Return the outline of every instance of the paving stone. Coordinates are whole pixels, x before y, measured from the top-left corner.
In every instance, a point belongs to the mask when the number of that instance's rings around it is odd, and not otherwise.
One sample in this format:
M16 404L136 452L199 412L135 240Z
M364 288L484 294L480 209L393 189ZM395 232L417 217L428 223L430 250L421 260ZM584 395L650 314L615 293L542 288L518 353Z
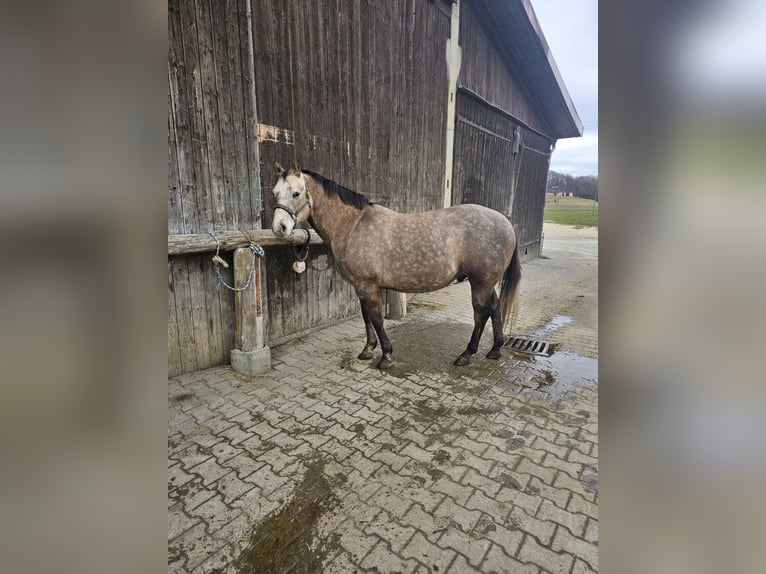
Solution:
M233 559L233 549L229 546L224 546L209 558L203 562L192 571L192 574L220 574Z
M382 511L368 524L364 525L364 532L371 535L374 534L387 543L391 550L399 555L402 549L409 541L416 531L414 528L398 524L389 513ZM378 566L384 563L380 562Z
M567 507L570 512L577 513L581 513L591 518L596 519L598 518L598 509L595 503L583 499L579 494L572 494Z
M569 500L572 495L571 491L554 487L543 483L538 477L533 477L530 481L524 492L534 496L542 497L551 501L561 508L566 508Z
M425 511L422 506L413 503L399 522L404 525L412 527L424 535L435 544L436 540L440 537L441 533L449 524L444 520L437 521L431 513Z
M595 500L596 494L590 490L583 484L582 480L576 480L572 478L567 474L559 471L553 484L554 488L561 490L569 490L581 496L586 500L593 502Z
M563 460L548 452L542 464L545 467L558 470L567 474L574 479L578 479L581 475L583 471L583 465Z
M168 468L168 484L169 488L178 488L192 480L194 476L184 471L180 464L176 464Z
M556 527L556 523L539 519L528 515L520 507L514 507L509 515L507 520L512 524L514 528L521 530L533 536L543 545L547 547L550 546Z
M531 515L535 515L541 503L541 499L539 496L528 494L513 488L502 487L495 498L498 502L509 504L520 507Z
M476 491L473 487L457 483L445 476L441 476L431 485L431 489L446 495L460 504L465 505L466 501L474 495Z
M478 510L488 515L496 522L500 524L504 523L512 508L512 504L505 502L500 502L493 498L489 498L483 494L481 490L475 490L471 496L464 505L469 510L473 509Z
M496 572L499 574L536 574L541 571L536 565L524 564L516 560L507 554L502 547L493 544L487 553L486 557L481 566L481 572Z
M199 517L191 517L186 514L178 504L176 508L168 509L168 540L172 540L176 538L186 531L200 522Z
M595 574L596 571L589 568L588 564L582 560L576 558L571 574Z
M477 540L465 535L465 533L453 527L449 527L442 535L437 542L437 545L443 548L449 548L455 551L463 557L465 557L472 566L478 567L482 561L492 543L487 540Z
M574 560L571 555L564 553L558 553L537 543L533 536L527 535L516 557L520 562L532 563L549 572L569 572Z
M585 540L591 543L597 543L598 539L598 520L594 519L588 519L588 523L584 535ZM573 534L578 535L577 531L573 531Z
M268 497L274 492L292 483L291 479L277 475L273 471L269 465L265 465L244 478L244 481L254 484L260 488L264 496Z
M409 508L413 503L413 501L400 495L398 491L390 488L385 485L368 498L367 502L385 510L393 516L397 518L404 516Z
M187 485L184 493L181 497L184 510L189 513L198 506L211 498L215 495L215 490L211 488L207 488L202 485L202 480L198 477Z
M449 566L457 555L452 549L443 549L427 540L425 536L420 532L416 532L413 536L401 551L401 556L408 558L413 558L430 568L435 572L446 572Z
M239 477L243 478L251 474L255 471L265 466L266 462L252 457L249 453L243 452L231 458L222 463L223 467L234 469Z
M474 530L473 536L480 539L485 539L491 541L509 556L515 556L519 549L524 537L524 532L517 529L509 522L503 525L488 519L485 523L480 522L481 526L480 530Z
M198 506L189 513L193 516L199 518L203 521L211 534L223 526L240 512L235 509L233 510L225 504L221 496L217 494L204 503Z
M555 478L556 469L547 468L544 466L538 465L530 461L526 458L521 458L520 462L514 469L516 472L525 474L531 477L536 477L547 485L552 485Z
M541 520L553 522L561 526L566 528L576 536L582 536L586 526L587 519L586 515L569 512L560 508L548 500L543 500L537 513L536 517Z
M574 537L568 530L560 528L557 531L551 547L554 551L564 551L575 556L580 559L584 560L592 569L598 570L598 547L582 539Z
M336 438L330 437L330 439L319 446L320 451L333 457L337 462L342 462L349 458L355 451L339 442Z
M233 471L229 468L221 466L214 458L210 458L190 469L191 472L197 475L201 478L204 485L208 486L229 473Z
M401 456L385 448L382 448L371 455L371 459L381 462L391 468L396 472L400 471L409 460L407 457Z
M229 504L254 487L252 483L245 482L237 477L236 473L229 473L215 482L212 486L217 492L221 494L225 503Z
M211 536L206 532L204 523L199 523L185 532L175 540L170 543L169 548L169 556L182 556L186 558L186 565L187 571L191 571L226 545L224 542Z

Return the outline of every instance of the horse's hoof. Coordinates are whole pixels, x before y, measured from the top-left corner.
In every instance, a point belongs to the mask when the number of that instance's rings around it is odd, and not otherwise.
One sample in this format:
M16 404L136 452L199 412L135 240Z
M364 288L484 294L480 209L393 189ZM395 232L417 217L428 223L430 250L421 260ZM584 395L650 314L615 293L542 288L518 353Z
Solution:
M490 359L497 359L501 358L501 354L500 350L492 349L487 353L486 357Z
M370 350L364 349L357 357L358 359L363 360L368 360L372 358L374 353Z
M393 359L389 357L384 356L379 363L378 362L377 368L382 370L390 368L394 363Z
M470 358L462 355L461 355L454 359L456 360L452 363L457 366L465 366L469 364L470 362Z

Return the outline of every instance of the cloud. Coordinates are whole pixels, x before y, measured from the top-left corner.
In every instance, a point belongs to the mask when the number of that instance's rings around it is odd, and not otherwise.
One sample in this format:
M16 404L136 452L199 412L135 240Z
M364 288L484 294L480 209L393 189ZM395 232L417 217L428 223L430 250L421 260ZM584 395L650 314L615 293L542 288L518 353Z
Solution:
M575 175L598 175L598 132L585 132L582 138L574 138L559 140L551 158L550 170Z
M598 6L596 0L533 0L534 10L563 80L585 129L584 137L558 141L550 166L553 170L574 175L596 175L598 171Z

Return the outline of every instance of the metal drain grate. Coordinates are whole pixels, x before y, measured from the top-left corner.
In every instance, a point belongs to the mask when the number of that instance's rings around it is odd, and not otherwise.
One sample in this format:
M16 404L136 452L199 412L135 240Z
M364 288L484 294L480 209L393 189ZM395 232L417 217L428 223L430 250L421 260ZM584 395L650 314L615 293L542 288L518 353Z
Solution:
M532 339L526 339L515 337L510 337L504 346L510 347L512 351L525 354L547 356L551 356L555 349L555 345L551 343Z

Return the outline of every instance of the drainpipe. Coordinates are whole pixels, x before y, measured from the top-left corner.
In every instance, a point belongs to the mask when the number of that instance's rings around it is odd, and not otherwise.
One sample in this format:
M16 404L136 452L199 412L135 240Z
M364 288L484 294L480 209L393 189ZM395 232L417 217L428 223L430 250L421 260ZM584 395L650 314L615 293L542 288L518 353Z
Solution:
M461 65L461 49L459 45L459 24L460 4L459 0L455 0L451 6L450 35L446 44L446 58L448 69L448 91L445 157L444 198L444 208L449 207L452 202L452 178L454 151L455 127L456 97L457 83Z

